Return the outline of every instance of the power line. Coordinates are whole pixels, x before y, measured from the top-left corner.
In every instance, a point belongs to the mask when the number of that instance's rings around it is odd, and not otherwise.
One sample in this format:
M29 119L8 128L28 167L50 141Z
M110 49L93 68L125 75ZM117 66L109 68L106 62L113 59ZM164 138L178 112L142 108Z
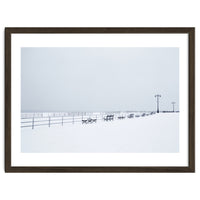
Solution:
M172 102L173 110L174 113L175 111L175 103L177 102Z
M157 113L159 113L159 99L161 96L162 95L159 94L155 95L155 96L157 104Z

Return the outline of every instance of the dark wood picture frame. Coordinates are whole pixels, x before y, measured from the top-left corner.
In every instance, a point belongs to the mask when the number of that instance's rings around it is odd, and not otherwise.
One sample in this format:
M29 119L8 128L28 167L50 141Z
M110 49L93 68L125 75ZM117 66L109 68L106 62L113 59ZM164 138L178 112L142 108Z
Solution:
M105 172L112 172L110 173L119 172L195 172L195 28L186 27L184 28L127 28L58 28L16 28L10 27L5 29L5 172ZM188 97L189 103L188 107L189 111L188 116L189 121L188 134L188 142L189 148L188 157L189 155L188 162L189 162L187 167L182 167L178 166L168 167L163 166L161 167L129 167L120 167L116 166L110 167L106 166L102 167L92 167L88 166L80 167L74 166L66 167L56 166L58 167L44 166L37 166L15 167L11 165L11 97L11 34L47 34L56 33L61 34L61 33L65 34L69 33L80 34L86 33L91 34L93 33L104 34L118 33L123 34L131 34L135 33L142 34L179 34L184 33L188 34L189 41L188 48L189 55L188 56L189 60L188 87L189 93Z

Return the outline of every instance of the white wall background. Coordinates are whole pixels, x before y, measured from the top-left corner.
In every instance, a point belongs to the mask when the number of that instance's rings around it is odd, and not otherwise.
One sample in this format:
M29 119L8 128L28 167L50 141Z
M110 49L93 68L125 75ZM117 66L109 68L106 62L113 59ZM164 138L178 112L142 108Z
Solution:
M200 16L198 0L192 0L188 1L184 0L137 0L95 0L70 0L59 0L55 1L47 0L31 0L27 1L23 0L2 0L0 3L0 32L1 36L0 57L1 76L0 81L1 85L0 90L0 111L0 126L1 130L0 139L0 199L4 200L18 200L63 199L132 199L142 199L156 200L191 199L196 200L200 199L199 185L200 181L200 160L198 157L200 151L199 144L199 135L200 127L197 122L196 129L196 173L188 174L168 173L158 174L74 174L31 174L26 173L22 174L4 174L4 167L4 89L4 27L79 27L83 26L88 27L118 27L122 26L127 27L185 27L189 26L196 27L196 102L200 101L200 79L198 66L200 49L199 33L200 27L199 20ZM196 104L196 123L200 118L200 104Z

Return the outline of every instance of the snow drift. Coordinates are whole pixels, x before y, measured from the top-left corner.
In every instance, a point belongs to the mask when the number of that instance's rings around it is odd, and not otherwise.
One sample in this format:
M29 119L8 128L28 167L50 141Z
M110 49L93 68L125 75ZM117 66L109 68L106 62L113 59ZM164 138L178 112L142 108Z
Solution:
M158 113L158 114L142 117L130 119L127 118L123 120L116 120L108 122L98 121L98 123L90 124L83 124L79 123L75 124L56 125L51 127L37 127L36 129L26 128L21 128L21 152L28 153L175 153L179 152L179 113Z

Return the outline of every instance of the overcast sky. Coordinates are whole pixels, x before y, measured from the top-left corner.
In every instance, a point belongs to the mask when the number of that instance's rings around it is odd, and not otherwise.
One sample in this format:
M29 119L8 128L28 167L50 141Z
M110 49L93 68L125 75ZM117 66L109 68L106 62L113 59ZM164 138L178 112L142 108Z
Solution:
M22 112L67 111L125 111L130 110L134 111L147 110L156 110L156 105L155 94L161 94L160 105L160 110L172 110L171 102L176 101L176 110L178 109L179 95L179 48L84 48L70 47L68 48L21 48L21 106Z

